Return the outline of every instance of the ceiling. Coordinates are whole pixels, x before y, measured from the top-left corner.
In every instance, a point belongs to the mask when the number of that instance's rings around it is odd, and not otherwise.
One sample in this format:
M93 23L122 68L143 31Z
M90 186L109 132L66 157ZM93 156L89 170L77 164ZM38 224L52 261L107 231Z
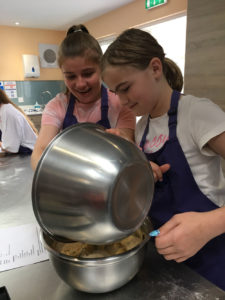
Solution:
M17 0L2 0L0 6L0 25L9 26L16 26L15 23L19 21L20 27L45 29L54 30L67 30L71 25L84 23L111 11L135 1L136 0L63 0L65 1L57 0Z

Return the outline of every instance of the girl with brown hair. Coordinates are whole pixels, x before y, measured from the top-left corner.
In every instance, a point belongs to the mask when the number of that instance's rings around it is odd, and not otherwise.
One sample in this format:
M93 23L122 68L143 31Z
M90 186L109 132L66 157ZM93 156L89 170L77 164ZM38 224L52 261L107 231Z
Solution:
M122 107L118 97L107 89L101 82L100 71L100 63L102 55L102 51L98 42L88 31L84 25L74 25L68 30L67 35L60 45L58 55L58 63L63 75L64 81L67 89L65 93L60 93L46 105L45 109L42 115L42 121L40 133L31 158L32 167L35 168L44 150L52 139L62 130L76 123L89 122L99 124L109 130L113 127L120 132L122 136L133 141L135 122L135 116L128 108Z
M135 140L150 161L159 166L168 164L170 167L168 171L163 170L159 171L149 215L155 227L160 233L154 240L159 253L167 259L185 263L196 271L221 288L225 290L224 272L225 268L225 181L222 170L221 158L225 158L225 113L209 99L196 97L179 93L182 87L180 75L173 63L167 60L163 49L152 35L139 29L130 29L123 32L107 49L102 59L102 78L109 88L118 95L123 105L131 109L137 116L141 116L136 128Z
M33 150L36 140L38 132L31 120L28 117L15 103L13 103L2 89L0 89L0 144L1 152L10 153L31 154Z

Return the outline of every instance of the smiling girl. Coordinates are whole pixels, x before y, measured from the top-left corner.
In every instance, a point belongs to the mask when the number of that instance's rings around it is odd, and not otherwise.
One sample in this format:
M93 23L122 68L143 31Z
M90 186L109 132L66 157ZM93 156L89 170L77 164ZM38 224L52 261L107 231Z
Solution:
M100 70L100 63L102 55L102 51L96 39L88 33L87 28L82 25L73 26L68 30L67 35L59 47L58 62L62 72L67 91L59 94L47 104L42 115L42 123L40 133L31 158L31 163L34 170L44 150L52 139L62 130L76 123L89 122L99 124L108 129L112 128L116 128L125 139L133 140L134 129L135 125L135 117L131 110L121 105L118 97L113 93L107 90L101 83Z

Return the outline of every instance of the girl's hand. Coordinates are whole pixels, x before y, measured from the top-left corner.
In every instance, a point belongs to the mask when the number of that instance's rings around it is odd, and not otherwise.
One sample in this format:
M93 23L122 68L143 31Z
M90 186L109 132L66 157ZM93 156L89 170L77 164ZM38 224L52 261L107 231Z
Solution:
M150 165L151 165L155 181L156 183L159 179L159 181L163 181L163 173L167 172L170 169L170 165L168 164L166 164L159 166L153 162L150 161Z
M151 165L154 177L155 182L159 181L157 180L162 181L163 179L163 173L167 172L169 170L170 166L169 164L166 164L159 166L155 163L150 161L150 165ZM132 141L132 139L126 137L126 135L124 134L122 129L116 128L112 128L110 129L106 129L106 132L120 136L128 140ZM141 150L141 149L139 146L138 148Z
M156 248L161 255L163 255L166 260L174 260L177 262L182 262L186 260L194 255L211 239L216 235L213 229L210 224L212 220L211 216L211 212L206 212L202 213L196 212L186 212L179 214L175 215L166 223L159 229L160 233L155 239Z
M112 128L104 130L109 133L114 134L118 136L122 136L121 135L120 129L116 128Z
M129 141L134 143L134 131L133 129L119 128L109 128L111 129L106 129L105 131L112 134L119 136Z

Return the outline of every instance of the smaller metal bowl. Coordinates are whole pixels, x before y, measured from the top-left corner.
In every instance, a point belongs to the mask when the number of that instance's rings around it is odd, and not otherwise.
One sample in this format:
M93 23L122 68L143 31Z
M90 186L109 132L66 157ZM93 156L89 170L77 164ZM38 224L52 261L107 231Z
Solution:
M128 251L115 256L104 258L78 258L65 255L56 251L52 246L54 239L43 232L42 233L41 238L45 247L49 253L50 260L52 263L57 273L63 281L73 288L84 292L95 293L102 293L112 291L121 287L131 280L139 271L144 260L147 248L147 243L149 239L148 233L153 229L149 219L146 218L141 228L146 235L145 239L136 247Z

